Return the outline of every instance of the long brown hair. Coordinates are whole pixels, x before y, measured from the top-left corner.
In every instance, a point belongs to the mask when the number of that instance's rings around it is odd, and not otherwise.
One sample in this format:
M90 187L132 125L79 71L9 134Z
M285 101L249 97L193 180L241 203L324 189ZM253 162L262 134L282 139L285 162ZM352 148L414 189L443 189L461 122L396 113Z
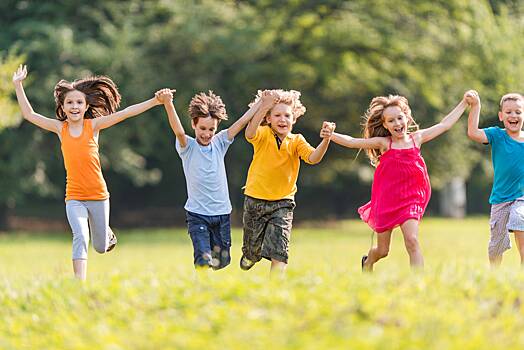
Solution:
M386 96L382 96L374 97L371 102L363 118L364 120L362 124L363 128L363 138L382 137L387 137L392 135L383 125L384 121L383 114L385 109L391 106L398 106L406 116L408 120L407 131L415 131L419 129L418 125L414 120L411 114L411 110L409 106L408 101L405 97L397 95L390 95ZM373 166L377 166L381 153L381 151L377 149L366 149L366 152Z
M54 95L56 107L55 113L58 120L63 121L68 118L63 110L63 104L67 93L76 90L82 92L85 96L87 105L89 106L85 113L84 118L91 119L114 113L119 106L121 98L115 83L108 76L93 76L71 82L64 80L60 80L56 85L54 89Z

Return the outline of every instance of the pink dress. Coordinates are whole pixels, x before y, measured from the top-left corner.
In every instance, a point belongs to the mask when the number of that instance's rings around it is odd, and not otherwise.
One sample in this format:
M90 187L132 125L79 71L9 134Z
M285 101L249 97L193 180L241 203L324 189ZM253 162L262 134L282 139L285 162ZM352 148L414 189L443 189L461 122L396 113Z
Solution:
M407 149L392 149L390 140L389 149L381 156L374 175L371 193L371 201L358 209L361 219L365 222L376 232L382 232L392 229L410 219L421 220L431 196L431 188L426 165L411 135L414 147Z

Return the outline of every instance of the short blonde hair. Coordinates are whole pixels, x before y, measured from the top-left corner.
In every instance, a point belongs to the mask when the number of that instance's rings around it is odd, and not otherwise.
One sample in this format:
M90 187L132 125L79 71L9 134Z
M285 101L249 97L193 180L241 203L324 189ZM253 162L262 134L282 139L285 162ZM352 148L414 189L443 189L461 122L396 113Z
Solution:
M301 103L300 98L301 94L299 91L293 90L273 89L275 90L268 90L270 91L278 96L275 104L285 104L291 106L294 119L295 121L301 116L305 114L306 110L305 106ZM257 95L253 101L249 104L249 108L250 107L257 103L261 98L263 91L258 89ZM270 112L268 110L268 115Z
M521 94L517 93L509 93L504 95L503 95L500 101L499 106L499 110L502 110L503 103L507 101L523 101L524 103L524 98Z

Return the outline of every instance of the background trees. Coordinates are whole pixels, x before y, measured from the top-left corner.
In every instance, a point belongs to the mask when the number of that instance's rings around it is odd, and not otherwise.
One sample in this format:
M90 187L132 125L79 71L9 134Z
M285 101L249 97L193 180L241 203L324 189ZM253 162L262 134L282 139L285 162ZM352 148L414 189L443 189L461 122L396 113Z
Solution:
M52 88L59 79L73 79L90 74L107 74L119 84L125 106L145 99L160 87L169 86L177 89L175 104L188 131L190 127L186 114L189 98L198 91L213 90L224 98L231 121L240 116L258 89L279 87L300 90L308 112L296 125L296 131L302 133L315 145L322 120L336 120L338 131L355 135L360 134L360 119L372 96L397 92L408 97L415 117L422 128L431 125L444 116L460 99L466 89L477 88L483 101L482 124L495 124L499 96L508 91L522 91L524 22L522 1L407 1L403 0L305 1L136 1L92 1L88 4L63 1L48 3L10 0L0 3L0 21L5 29L0 34L2 53L0 96L2 115L0 123L0 212L16 209L17 213L28 213L45 203L46 215L63 217L61 203L65 177L57 138L26 123L13 127L19 120L18 111L13 105L10 78L13 67L23 59L31 69L26 91L36 111L53 116ZM136 209L142 220L160 218L164 206L174 224L186 197L182 170L163 109L159 108L104 132L101 139L104 173L111 189L114 216ZM372 170L363 154L332 145L323 163L315 167L303 166L300 178L297 215L313 219L354 216L355 208L368 198ZM490 187L489 152L465 138L465 118L454 129L423 149L434 188L445 196L434 196L430 208L435 213L453 214L461 212L446 196L450 187L468 189L469 212L482 212L488 208L486 200ZM241 192L251 155L251 148L240 135L228 154L228 171L231 195L235 207L240 208Z

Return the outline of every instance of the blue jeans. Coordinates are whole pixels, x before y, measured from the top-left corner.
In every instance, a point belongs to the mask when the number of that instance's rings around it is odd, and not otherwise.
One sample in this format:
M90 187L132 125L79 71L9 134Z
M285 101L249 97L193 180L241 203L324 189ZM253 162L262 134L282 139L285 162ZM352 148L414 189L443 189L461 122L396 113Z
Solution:
M205 266L217 269L223 268L229 264L231 260L230 254L231 240L231 227L229 214L223 215L210 216L198 214L186 211L186 222L188 226L188 232L192 241L194 252L194 263L195 267L201 267Z

